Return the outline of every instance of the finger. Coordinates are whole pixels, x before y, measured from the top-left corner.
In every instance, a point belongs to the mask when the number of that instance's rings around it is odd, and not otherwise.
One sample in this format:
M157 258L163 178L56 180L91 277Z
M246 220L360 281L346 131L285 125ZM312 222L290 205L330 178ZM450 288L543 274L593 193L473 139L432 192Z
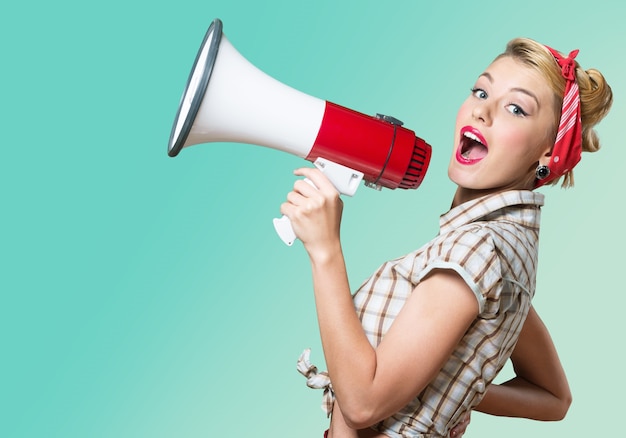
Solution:
M465 432L470 422L471 415L468 411L462 418L460 422L451 429L450 433L450 437L453 438L457 438L462 436Z
M311 168L306 167L297 169L294 172L295 175L303 176L308 179L313 183L316 188L323 192L336 191L335 187L328 178L323 172L316 168Z
M292 204L288 202L285 202L280 205L280 209L279 210L282 215L289 217L291 212L292 207L293 209L293 204Z
M300 179L295 182L293 190L298 193L307 198L312 198L320 195L320 192L317 187L313 185L311 181L307 179Z
M324 205L323 198L319 195L311 197L305 196L297 191L288 192L286 202L282 203L279 211L293 220L297 217L308 215L321 206ZM304 183L303 184L308 186L308 184Z
M450 437L453 438L458 438L462 436L465 432L466 428L460 428L459 426L455 426L451 431L450 433Z
M294 190L294 191L288 193L287 196L287 201L295 206L301 206L305 204L309 198L305 196L299 192Z

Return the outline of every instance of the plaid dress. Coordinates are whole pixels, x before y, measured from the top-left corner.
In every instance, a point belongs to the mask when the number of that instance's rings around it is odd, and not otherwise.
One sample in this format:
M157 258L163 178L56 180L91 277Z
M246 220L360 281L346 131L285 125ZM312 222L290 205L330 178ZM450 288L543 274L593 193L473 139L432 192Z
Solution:
M457 272L471 288L479 302L479 314L449 359L435 378L416 398L396 414L373 427L391 437L429 437L446 436L463 414L479 403L486 389L511 355L528 312L535 289L540 215L540 208L543 204L544 195L530 191L508 191L470 201L454 208L440 218L440 232L433 240L419 249L401 258L386 263L354 293L355 308L370 342L376 348L413 290L432 269L451 269Z

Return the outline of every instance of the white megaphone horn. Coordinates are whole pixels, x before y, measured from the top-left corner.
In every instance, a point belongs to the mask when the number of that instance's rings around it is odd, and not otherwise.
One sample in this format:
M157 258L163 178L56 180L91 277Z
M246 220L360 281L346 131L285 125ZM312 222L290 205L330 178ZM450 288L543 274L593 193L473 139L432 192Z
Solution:
M272 78L248 62L230 43L222 32L222 22L216 18L208 29L196 58L178 109L168 144L168 155L174 157L185 147L208 142L232 142L259 145L287 152L312 162L324 172L340 193L352 196L362 179L368 187L415 189L421 184L430 162L431 147L395 118L383 115L369 116L298 91ZM276 231L284 242L291 246L296 238L288 218L274 219Z

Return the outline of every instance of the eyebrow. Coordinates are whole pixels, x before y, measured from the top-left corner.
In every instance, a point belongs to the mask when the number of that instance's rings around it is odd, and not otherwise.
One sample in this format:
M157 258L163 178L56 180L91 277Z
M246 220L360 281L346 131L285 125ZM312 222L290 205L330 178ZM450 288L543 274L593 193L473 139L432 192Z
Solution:
M510 91L523 93L534 99L538 106L540 106L539 101L536 95L530 91L524 88L519 87L515 87L510 89ZM493 83L493 78L492 76L489 72L485 72L480 75L488 79L490 83Z

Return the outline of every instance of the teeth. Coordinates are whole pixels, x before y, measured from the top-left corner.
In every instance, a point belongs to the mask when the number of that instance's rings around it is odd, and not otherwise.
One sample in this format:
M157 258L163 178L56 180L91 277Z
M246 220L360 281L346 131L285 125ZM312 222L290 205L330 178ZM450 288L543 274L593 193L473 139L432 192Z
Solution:
M483 144L481 140L474 134L473 133L468 131L464 133L464 136L471 139L472 140L477 142L481 144Z

